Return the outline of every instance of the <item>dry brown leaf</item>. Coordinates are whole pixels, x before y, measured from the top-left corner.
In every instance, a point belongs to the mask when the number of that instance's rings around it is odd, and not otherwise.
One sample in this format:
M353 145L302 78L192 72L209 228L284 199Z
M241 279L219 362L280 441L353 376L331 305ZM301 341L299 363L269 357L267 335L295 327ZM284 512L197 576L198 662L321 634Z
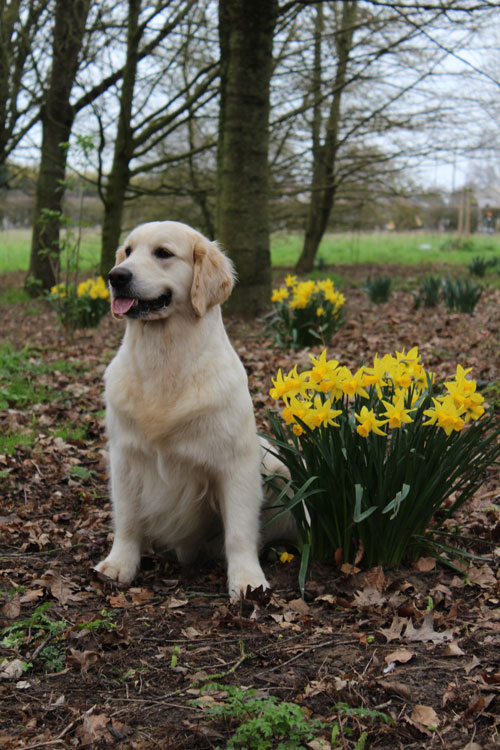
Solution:
M0 611L1 615L9 619L13 619L17 617L20 613L20 598L18 594L15 594L10 601L5 602Z
M385 690L390 693L394 693L400 697L404 700L410 702L414 699L414 693L408 686L403 683L396 681L383 679L377 680L377 684L378 684Z
M478 568L472 565L471 565L467 574L467 578L472 584L480 586L482 588L489 588L496 585L496 578L491 568L486 563L482 567Z
M42 577L33 583L41 585L50 591L53 597L57 599L59 603L64 605L69 601L78 601L82 599L81 594L74 592L76 585L66 577L52 570L47 570Z
M181 633L189 640L202 636L203 634L195 628L191 626L188 626L188 627L181 629Z
M423 705L416 705L410 717L412 721L427 728L439 726L440 721L435 711L431 706Z
M386 601L386 597L381 594L379 590L371 587L367 587L361 591L357 591L354 596L354 604L359 607L363 607L382 606Z
M412 568L420 572L429 572L435 569L436 563L435 558L429 557L420 557L416 562L412 564Z
M475 654L473 655L470 663L469 663L463 667L467 675L475 668L482 663L480 661Z
M67 661L70 666L77 668L85 675L101 658L101 653L92 650L80 651L70 648L67 658Z
M423 623L421 627L416 629L411 621L408 622L404 635L405 639L411 642L430 641L434 643L439 643L453 640L453 630L448 630L440 632L435 631L433 622L434 618L433 612L429 610L424 617Z
M289 609L296 613L301 614L308 614L310 609L309 605L301 598L297 598L299 599L289 600L288 605Z
M25 663L20 659L16 658L9 661L3 662L0 667L0 680L19 680L24 673Z
M465 652L458 646L458 642L455 640L445 646L443 653L444 656L464 656Z
M167 611L171 609L183 607L189 603L187 599L184 600L176 598L175 596L170 596L167 601L166 604L166 609Z
M386 638L387 642L394 640L400 640L402 636L401 635L403 628L408 625L409 620L406 618L402 618L397 615L395 615L391 624L389 628L379 628L379 632Z
M412 659L415 655L415 653L406 649L399 649L385 656L385 660L388 664L394 662L406 663Z
M365 573L363 577L363 585L376 589L378 591L383 591L386 583L385 579L385 575L382 566L377 566L372 568Z

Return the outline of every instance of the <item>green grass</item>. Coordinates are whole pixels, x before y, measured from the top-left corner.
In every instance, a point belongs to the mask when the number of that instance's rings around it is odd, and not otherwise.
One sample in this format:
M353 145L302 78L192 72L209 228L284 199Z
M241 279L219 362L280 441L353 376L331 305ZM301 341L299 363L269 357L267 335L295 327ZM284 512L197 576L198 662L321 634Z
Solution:
M27 349L16 351L6 342L0 346L0 410L11 408L23 410L37 403L63 402L69 398L69 390L52 387L46 376L55 371L76 374L88 369L88 366L76 360L72 361L60 360L46 363L38 351ZM37 441L37 417L32 417L31 422L23 426L22 430L4 431L0 436L0 453L13 454L19 445L33 447ZM85 425L78 424L74 425L64 423L58 425L52 433L66 441L83 441L87 434L87 429Z
M488 258L500 257L500 238L480 235L474 236L464 243L462 248L456 247L454 235L436 234L404 233L381 232L367 233L344 232L326 235L321 243L317 258L327 265L376 264L396 264L409 265L431 263L469 264L476 255L484 255ZM273 266L293 267L301 253L303 237L298 234L274 233L270 247Z
M31 241L31 229L12 229L0 232L0 273L10 271L28 271ZM80 270L95 274L99 265L100 257L100 234L94 229L84 229L80 254Z
M500 238L481 235L475 235L463 243L462 249L457 247L455 235L434 234L379 232L366 233L344 232L325 236L319 250L318 259L328 265L375 264L397 264L410 265L426 263L470 264L477 255L484 255L488 260L500 256ZM28 271L31 233L29 229L13 229L0 232L0 272L11 271ZM273 266L293 267L301 252L303 238L302 234L277 232L271 236L271 254ZM96 273L100 258L100 233L94 229L85 229L83 233L80 268L92 274Z
M51 391L39 378L47 373L56 371L74 374L89 368L78 361L66 361L60 360L50 363L44 362L39 353L24 349L16 352L9 343L2 343L0 347L0 409L10 408L22 408L28 405L54 400L66 395L58 390Z

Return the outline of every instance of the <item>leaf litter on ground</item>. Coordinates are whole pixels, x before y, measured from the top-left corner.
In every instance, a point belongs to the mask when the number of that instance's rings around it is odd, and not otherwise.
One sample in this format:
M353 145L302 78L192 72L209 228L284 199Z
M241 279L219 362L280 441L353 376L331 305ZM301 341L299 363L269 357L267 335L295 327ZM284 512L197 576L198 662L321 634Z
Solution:
M251 687L284 701L293 701L318 720L340 721L345 748L353 748L364 731L368 732L369 747L383 749L432 747L437 732L451 750L475 744L485 749L500 747L497 739L500 710L500 516L499 471L492 471L481 492L453 522L467 531L471 551L490 557L457 573L424 558L408 569L338 568L334 561L311 563L305 601L300 598L297 580L299 559L283 566L271 551L264 563L274 589L271 596L260 595L234 606L226 600L224 566L217 562L183 569L169 557L146 556L139 578L128 589L91 572L109 544L110 523L105 440L103 429L102 372L121 341L122 327L109 318L67 344L53 314L42 302L29 302L0 307L0 337L17 351L28 347L37 387L50 396L35 404L17 403L0 413L1 429L27 438L11 451L0 452L0 472L3 501L0 510L0 632L28 619L42 605L51 601L44 630L26 631L16 646L0 646L0 745L7 750L23 746L98 744L126 748L210 748L228 741L232 729L188 705L188 699L210 680ZM352 368L379 352L419 345L424 360L435 370L448 376L457 360L471 367L480 382L494 383L500 371L500 353L494 345L500 329L499 292L485 292L472 319L440 310L410 310L404 293L397 291L375 311L358 288L346 290L347 323L334 335L328 353ZM288 371L297 361L307 365L309 350L290 352L275 350L258 325L230 319L227 328L247 370L260 430L265 431L271 379L279 367ZM342 702L351 707L387 713L393 724L335 713L333 707ZM329 733L320 731L314 741L323 747L331 746ZM62 630L51 638L50 624L62 623ZM58 669L50 671L55 651L61 655Z

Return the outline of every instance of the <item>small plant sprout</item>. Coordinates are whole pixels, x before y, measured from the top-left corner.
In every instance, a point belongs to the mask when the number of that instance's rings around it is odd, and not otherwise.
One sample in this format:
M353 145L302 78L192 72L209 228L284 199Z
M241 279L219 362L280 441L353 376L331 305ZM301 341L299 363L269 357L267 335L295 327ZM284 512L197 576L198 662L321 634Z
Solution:
M170 668L173 669L177 666L178 661L178 657L180 653L180 647L178 646L174 646L172 653L170 665Z
M480 285L475 285L468 278L465 281L459 280L443 279L443 294L446 306L450 312L454 311L472 314L482 295L483 289Z
M420 282L418 290L414 296L414 305L416 309L420 308L422 306L429 308L437 306L440 298L442 283L440 278L436 276L428 276Z
M365 280L365 289L367 292L372 303L377 304L388 301L391 292L392 280L389 276L377 275L379 276L369 277Z

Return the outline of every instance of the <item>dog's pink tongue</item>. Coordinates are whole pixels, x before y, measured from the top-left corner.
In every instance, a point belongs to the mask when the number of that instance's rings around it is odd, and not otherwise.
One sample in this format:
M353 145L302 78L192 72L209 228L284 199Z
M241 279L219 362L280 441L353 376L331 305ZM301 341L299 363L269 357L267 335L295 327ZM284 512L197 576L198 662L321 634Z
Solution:
M120 297L115 297L112 301L112 309L113 313L118 314L126 314L134 304L135 300L134 298Z

